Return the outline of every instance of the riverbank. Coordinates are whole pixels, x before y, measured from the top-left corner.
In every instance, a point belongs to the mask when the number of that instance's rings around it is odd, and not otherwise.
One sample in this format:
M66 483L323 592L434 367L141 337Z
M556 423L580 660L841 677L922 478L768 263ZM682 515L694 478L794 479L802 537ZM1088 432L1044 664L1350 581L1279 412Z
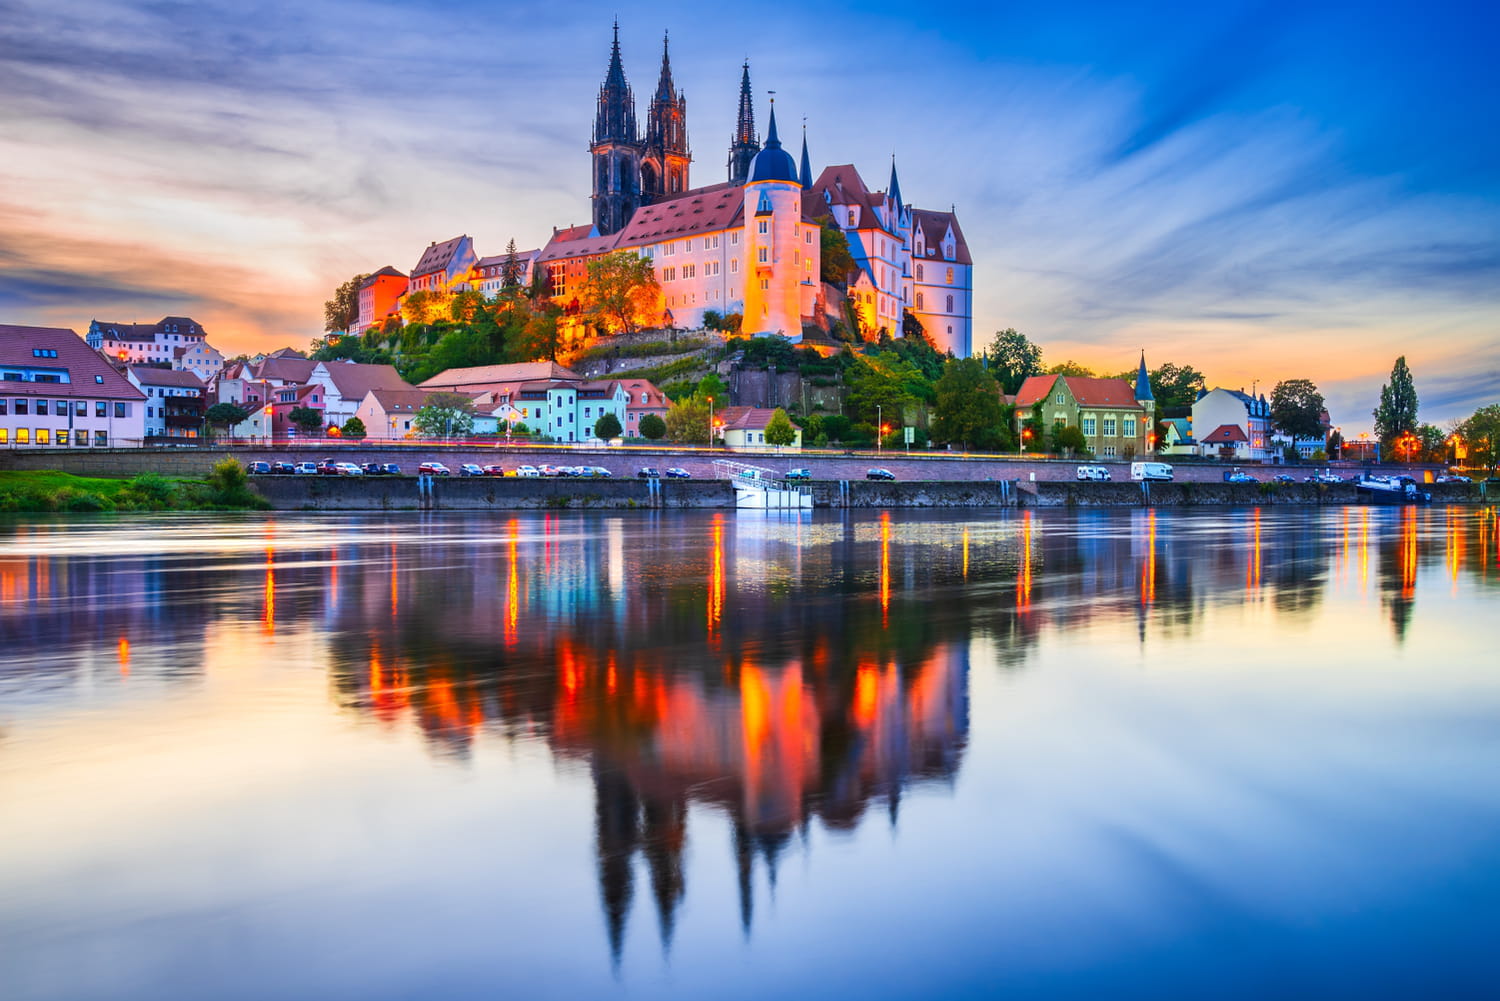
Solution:
M0 513L74 513L236 510L266 510L274 506L265 497L249 488L247 476L237 462L215 464L206 478L167 477L148 472L128 478L88 477L52 470L24 471L0 471Z

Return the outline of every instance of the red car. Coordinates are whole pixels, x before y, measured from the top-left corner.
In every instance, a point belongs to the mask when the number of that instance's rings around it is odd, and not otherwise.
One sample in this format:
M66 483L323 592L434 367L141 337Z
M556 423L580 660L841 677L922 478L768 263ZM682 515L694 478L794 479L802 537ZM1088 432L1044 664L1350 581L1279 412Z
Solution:
M483 466L483 476L491 476L500 477L504 475L504 468L500 465L491 464Z

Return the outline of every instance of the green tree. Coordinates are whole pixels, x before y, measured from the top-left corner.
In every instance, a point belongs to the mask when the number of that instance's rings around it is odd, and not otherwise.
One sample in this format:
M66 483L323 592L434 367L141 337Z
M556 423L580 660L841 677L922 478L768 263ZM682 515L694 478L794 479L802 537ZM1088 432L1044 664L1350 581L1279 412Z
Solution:
M702 322L705 329L718 331L722 329L723 319L723 314L715 310L710 309L704 311Z
M820 220L820 277L822 281L842 288L847 287L849 277L857 268L845 234L833 224L831 218L825 217Z
M1303 439L1320 437L1323 433L1321 416L1325 406L1324 399L1313 382L1306 379L1292 379L1278 382L1273 390L1270 401L1272 422L1277 429L1290 437Z
M324 414L322 410L304 406L300 406L291 410L288 417L301 433L309 436L319 433L323 428Z
M877 354L858 358L845 373L844 380L847 387L846 406L852 417L873 424L878 420L902 421L906 406L915 400L909 384L912 377L921 378L916 369L892 354Z
M664 421L666 436L673 442L689 444L707 444L709 440L709 408L706 399L695 395L675 403L669 410Z
M413 417L413 427L419 435L429 438L446 438L467 436L472 430L474 421L472 399L464 394L443 392L429 394L424 400L423 405Z
M1168 362L1149 372L1148 377L1158 416L1171 408L1189 408L1196 401L1199 393L1206 389L1206 381L1203 374L1190 365L1181 366ZM1136 370L1131 370L1124 375L1133 387L1136 380Z
M1379 404L1372 413L1374 418L1374 430L1382 445L1382 455L1387 454L1393 441L1406 432L1416 432L1419 403L1412 376L1405 359L1402 355L1396 360L1389 380L1381 389Z
M1042 374L1059 375L1070 377L1080 377L1093 378L1098 376L1095 371L1081 363L1069 359L1051 366Z
M588 276L582 298L586 316L600 329L628 333L636 331L643 323L652 321L660 291L652 261L629 251L617 251L587 261Z
M1076 455L1085 456L1089 454L1086 440L1080 428L1073 425L1058 427L1053 434L1053 443L1055 447L1068 455Z
M357 416L351 416L342 426L341 433L344 438L356 440L363 440L367 435L367 430L363 421Z
M700 397L714 400L716 408L721 410L729 404L729 390L727 385L717 373L711 371L700 379L693 393Z
M638 426L638 431L641 437L653 441L659 440L667 434L667 426L662 417L652 412L641 416Z
M230 428L243 422L248 419L250 412L244 407L237 404L225 402L216 404L208 408L205 414L205 420L211 428L220 428L227 432Z
M501 267L501 287L503 292L512 293L520 289L523 275L523 267L519 259L514 238L510 238L506 247L506 255Z
M1447 435L1441 429L1429 423L1423 423L1417 428L1416 433L1420 451L1419 457L1420 461L1431 462L1444 462Z
M789 446L795 443L797 430L792 424L785 410L781 408L776 408L768 422L764 434L766 443L775 446Z
M1460 423L1456 431L1469 462L1479 465L1488 471L1494 469L1500 455L1500 404L1491 404L1478 409L1469 417Z
M619 437L624 431L618 418L611 412L606 412L596 422L594 429L594 437L606 441Z
M325 332L338 332L347 330L358 321L359 310L358 295L360 285L369 274L358 274L346 281L336 289L332 298L325 302Z
M996 333L987 351L993 374L1006 394L1011 395L1016 393L1027 377L1043 374L1041 349L1012 327Z
M996 380L977 358L950 359L936 385L936 401L934 413L933 436L940 441L960 443L966 449L973 445L984 447L999 447L1006 438L1000 401L1000 387Z

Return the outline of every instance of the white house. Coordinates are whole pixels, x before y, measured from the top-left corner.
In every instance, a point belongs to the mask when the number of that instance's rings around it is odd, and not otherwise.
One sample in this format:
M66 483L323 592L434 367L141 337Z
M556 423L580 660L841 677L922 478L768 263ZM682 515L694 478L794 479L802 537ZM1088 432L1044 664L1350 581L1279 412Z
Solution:
M140 445L145 436L145 395L71 329L0 325L0 446L111 447Z
M191 371L177 371L145 366L130 366L126 378L146 396L144 430L147 438L197 438L202 430L205 413L205 383Z
M1210 391L1201 392L1193 405L1192 425L1201 455L1248 461L1265 461L1274 454L1270 436L1270 406L1263 394L1257 397L1238 390L1216 388Z

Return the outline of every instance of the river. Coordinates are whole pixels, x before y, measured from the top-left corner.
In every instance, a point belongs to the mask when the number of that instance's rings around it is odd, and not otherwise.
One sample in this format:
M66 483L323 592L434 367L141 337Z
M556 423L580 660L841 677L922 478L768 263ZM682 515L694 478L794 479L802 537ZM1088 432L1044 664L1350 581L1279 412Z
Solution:
M0 994L9 999L700 998L1494 997L1500 954L1500 677L1492 617L1500 612L1500 532L1494 508L1261 510L719 513L83 517L0 523Z

